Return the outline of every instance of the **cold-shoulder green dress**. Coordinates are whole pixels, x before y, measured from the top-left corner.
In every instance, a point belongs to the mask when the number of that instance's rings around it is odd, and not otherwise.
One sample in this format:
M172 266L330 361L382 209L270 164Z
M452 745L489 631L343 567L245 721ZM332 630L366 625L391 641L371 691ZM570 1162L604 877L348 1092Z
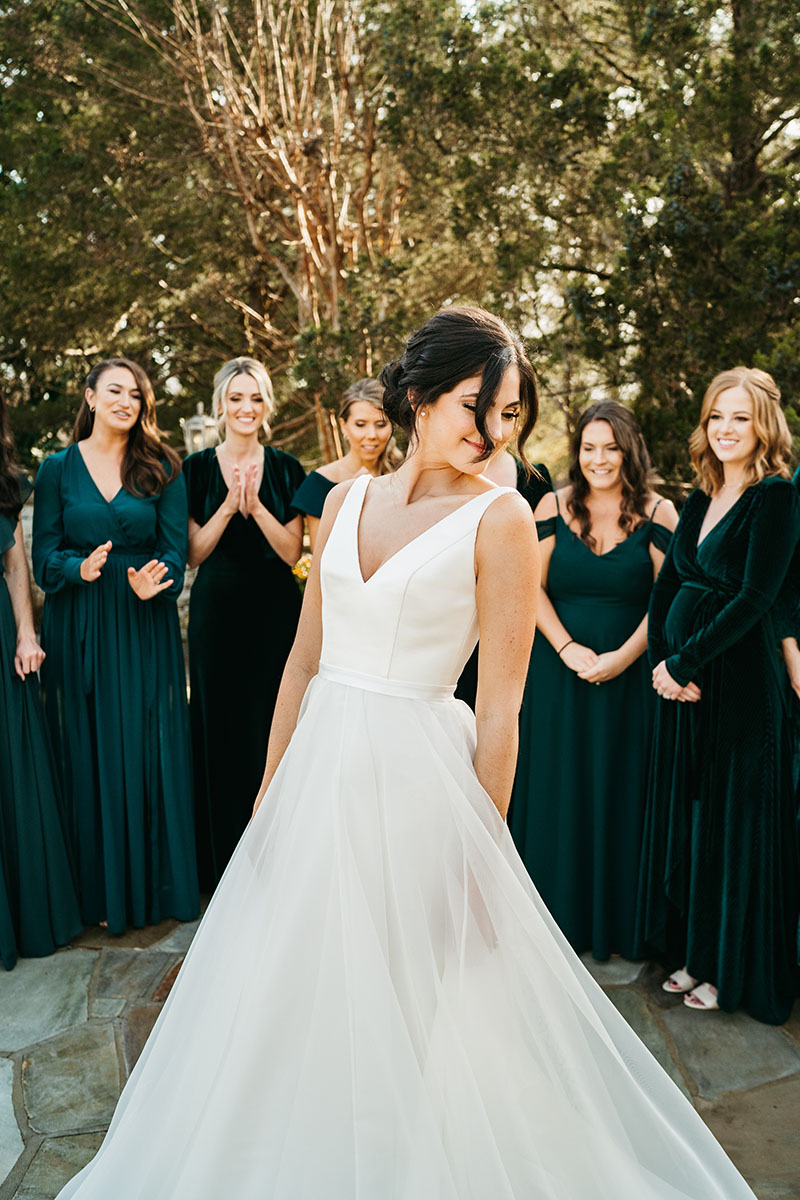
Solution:
M655 697L645 653L617 677L598 686L578 678L562 661L542 633L536 635L520 718L520 749L508 822L513 838L536 887L573 948L603 961L616 952L630 959L642 958L642 946L634 931L646 788ZM617 649L633 634L647 612L654 576L651 543L664 552L669 544L670 532L652 520L656 505L648 520L604 555L595 554L560 516L536 523L540 539L554 538L547 583L548 596L571 638L601 654Z
M14 544L18 513L0 513L0 959L7 970L14 966L18 957L45 956L79 932L82 925L59 804L56 768L50 746L37 676L30 673L23 682L14 669L17 629L9 593L3 574L3 556ZM20 478L20 509L32 490L29 480Z
M187 505L182 474L157 495L139 497L122 488L109 503L93 481L77 443L43 461L36 479L33 544L34 577L46 593L42 624L42 643L47 655L42 671L47 715L62 781L69 833L77 863L82 918L88 925L106 920L112 933L170 918L193 920L199 911L192 804L191 760L184 662L176 603L183 582L187 545ZM151 600L141 601L128 584L127 567L139 568L154 557L167 564L172 587ZM99 580L87 583L80 576L81 559L108 539L113 545Z
M654 590L650 608L649 655L653 667L663 659L672 678L682 685L695 681L702 693L699 703L657 702L638 915L641 936L670 969L686 964L690 975L718 986L718 1006L729 1012L742 1007L762 1022L780 1024L789 1017L795 992L795 940L798 916L798 859L784 667L780 657L775 608L800 536L800 498L789 480L771 477L751 487L697 545L710 497L698 490L690 495Z

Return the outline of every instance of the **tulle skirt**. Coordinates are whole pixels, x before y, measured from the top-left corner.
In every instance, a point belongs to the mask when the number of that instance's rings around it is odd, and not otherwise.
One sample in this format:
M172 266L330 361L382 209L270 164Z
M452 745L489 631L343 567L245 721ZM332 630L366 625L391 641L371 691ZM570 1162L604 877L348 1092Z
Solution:
M535 893L505 825L474 774L475 718L461 701L431 698L437 689L396 688L393 696L323 667L308 690L295 734L258 813L246 832L216 892L170 996L122 1097L105 1143L93 1162L60 1193L64 1200L386 1200L739 1200L752 1194L688 1102L653 1059L576 958Z

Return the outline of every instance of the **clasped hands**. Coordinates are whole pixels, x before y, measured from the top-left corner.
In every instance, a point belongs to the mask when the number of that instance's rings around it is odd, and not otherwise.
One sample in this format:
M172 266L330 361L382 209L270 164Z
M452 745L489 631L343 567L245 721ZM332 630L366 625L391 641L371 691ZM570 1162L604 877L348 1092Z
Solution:
M588 647L572 641L563 650L560 656L565 665L574 672L584 681L597 684L611 680L623 672L626 665L618 650L597 654Z
M684 686L676 682L669 673L664 660L654 668L652 675L653 687L661 697L670 700L693 703L699 701L701 697L700 689L692 682Z
M173 581L165 577L169 568L163 563L154 558L137 570L133 567L128 568L127 575L130 586L140 600L149 600L171 586ZM81 578L86 582L93 582L99 578L107 560L108 554L112 547L111 541L107 541L93 550L80 564Z
M256 516L263 506L258 494L259 474L260 468L259 464L250 464L245 469L243 474L239 466L233 466L233 477L223 506L229 517L238 512L246 518L250 516Z

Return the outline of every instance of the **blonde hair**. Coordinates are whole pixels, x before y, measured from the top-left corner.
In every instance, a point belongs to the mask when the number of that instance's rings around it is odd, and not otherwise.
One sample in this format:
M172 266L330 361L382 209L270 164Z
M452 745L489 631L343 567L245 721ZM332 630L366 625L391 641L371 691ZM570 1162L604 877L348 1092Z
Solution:
M354 404L361 401L367 402L384 415L383 400L384 388L376 379L364 378L350 385L344 393L338 413L339 422L346 423L351 409ZM378 475L392 473L404 460L396 444L393 436L390 436L377 462ZM386 420L391 425L387 415Z
M212 413L222 436L225 429L225 403L228 389L232 380L239 374L251 375L258 385L265 404L262 427L267 438L270 432L269 421L275 409L273 386L267 368L256 360L248 357L240 357L226 362L217 372L214 377L212 400Z
M790 477L789 463L792 451L792 439L786 419L780 404L781 393L771 375L761 369L739 366L716 375L707 389L703 399L699 424L689 438L689 451L699 487L710 496L724 483L723 466L711 448L707 434L707 428L711 413L721 393L741 385L753 402L753 428L759 443L745 472L745 486L750 486L769 476Z

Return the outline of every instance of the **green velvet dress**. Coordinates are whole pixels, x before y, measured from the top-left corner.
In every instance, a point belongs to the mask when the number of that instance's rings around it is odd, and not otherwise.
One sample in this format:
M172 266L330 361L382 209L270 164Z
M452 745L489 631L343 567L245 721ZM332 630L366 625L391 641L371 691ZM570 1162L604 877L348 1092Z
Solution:
M582 680L564 664L542 633L536 636L520 719L520 750L508 825L535 886L576 952L590 951L600 961L616 953L633 960L643 956L634 926L651 732L655 702L646 655L641 656L617 677L598 686ZM570 637L600 653L616 650L633 634L647 612L655 572L649 545L665 551L671 534L650 519L605 554L595 554L559 516L537 524L540 539L555 538L548 571L547 592Z
M191 760L184 664L176 602L182 586L187 548L186 488L181 475L156 496L138 497L122 488L109 503L97 489L76 444L44 460L36 479L33 545L34 575L46 594L42 623L43 645L47 655L42 671L46 709L63 788L68 829L76 859L81 912L87 925L106 920L111 933L172 917L188 922L199 912L192 806ZM140 601L127 582L127 567L138 568L155 557L167 564L172 587L152 600ZM80 563L92 549L109 539L113 546L99 579L87 584L80 576Z
M663 661L676 683L696 682L703 695L697 704L658 700L645 830L639 912L640 933L670 969L686 964L690 975L717 986L719 1007L730 1012L742 1007L764 1023L780 1024L789 1017L795 992L795 938L798 916L798 861L784 667L779 655L775 608L800 535L800 498L789 480L771 478L749 488L698 546L698 537L710 498L699 490L690 495L654 591L650 611L650 664Z
M17 630L10 597L3 575L3 556L14 544L17 514L0 514L0 959L7 970L14 966L18 956L29 957L45 956L79 932L82 925L60 810L56 771L48 736L37 675L31 674L22 682L14 669ZM20 490L20 508L33 488L22 478Z
M236 513L214 549L199 568L191 593L189 624L192 741L194 761L198 863L201 887L210 891L216 886L249 820L263 775L271 722L283 670L295 636L302 598L291 568L277 556L255 521ZM283 525L299 514L291 500L304 477L302 465L288 453L265 446L263 475L259 493L262 503ZM213 448L191 455L184 464L191 518L203 526L219 508L228 492Z

